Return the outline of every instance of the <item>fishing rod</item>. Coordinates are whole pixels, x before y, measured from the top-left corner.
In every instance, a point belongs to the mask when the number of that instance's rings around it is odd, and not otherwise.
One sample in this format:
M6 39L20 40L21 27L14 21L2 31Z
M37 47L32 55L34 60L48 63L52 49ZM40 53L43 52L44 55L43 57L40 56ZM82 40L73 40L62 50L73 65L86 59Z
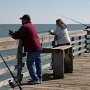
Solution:
M59 15L65 18L78 23L86 27L88 27L88 25L82 23L70 18L66 17L62 15Z
M0 56L8 69L11 75L16 83L20 90L23 90L20 85L11 71L9 67L1 54L0 55ZM12 85L14 84L10 82L10 85ZM13 88L14 88L14 86L10 86ZM9 79L9 81L10 81L10 80Z

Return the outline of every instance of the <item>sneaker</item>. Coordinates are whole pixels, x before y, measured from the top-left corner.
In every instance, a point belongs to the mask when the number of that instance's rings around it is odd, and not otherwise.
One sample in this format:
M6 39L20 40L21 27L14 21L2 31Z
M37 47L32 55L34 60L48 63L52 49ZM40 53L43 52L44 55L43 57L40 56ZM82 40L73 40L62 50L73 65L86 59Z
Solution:
M29 84L41 84L42 82L42 80L33 80L29 81Z
M39 80L39 84L42 84L42 80Z

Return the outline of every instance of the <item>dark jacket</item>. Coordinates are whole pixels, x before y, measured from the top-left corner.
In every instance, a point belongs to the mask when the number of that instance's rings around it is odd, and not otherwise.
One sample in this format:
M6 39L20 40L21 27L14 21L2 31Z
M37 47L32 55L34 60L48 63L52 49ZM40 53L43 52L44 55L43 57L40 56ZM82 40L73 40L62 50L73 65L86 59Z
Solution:
M27 23L27 24L22 25L18 31L17 31L13 34L12 35L13 38L16 39L21 39L23 41L24 51L27 52L31 52L35 51L42 50L42 49L39 39L38 35L36 31L36 29L31 23Z

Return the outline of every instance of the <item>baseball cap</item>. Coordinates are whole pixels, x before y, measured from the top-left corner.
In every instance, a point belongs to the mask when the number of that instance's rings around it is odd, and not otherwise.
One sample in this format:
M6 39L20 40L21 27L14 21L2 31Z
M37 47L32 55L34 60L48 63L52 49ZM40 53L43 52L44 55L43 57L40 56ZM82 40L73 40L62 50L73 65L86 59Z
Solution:
M30 15L26 14L24 15L19 19L22 19L31 20Z

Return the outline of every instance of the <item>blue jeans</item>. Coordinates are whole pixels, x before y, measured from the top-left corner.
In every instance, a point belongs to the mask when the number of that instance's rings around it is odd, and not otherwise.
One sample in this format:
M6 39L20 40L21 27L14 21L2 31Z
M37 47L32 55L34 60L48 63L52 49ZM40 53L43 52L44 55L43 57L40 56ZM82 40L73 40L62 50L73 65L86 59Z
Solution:
M34 80L38 80L36 79L42 80L42 71L41 64L40 53L42 52L38 51L36 52L28 52L27 55L27 67L30 75L33 81ZM35 70L36 67L36 72Z

